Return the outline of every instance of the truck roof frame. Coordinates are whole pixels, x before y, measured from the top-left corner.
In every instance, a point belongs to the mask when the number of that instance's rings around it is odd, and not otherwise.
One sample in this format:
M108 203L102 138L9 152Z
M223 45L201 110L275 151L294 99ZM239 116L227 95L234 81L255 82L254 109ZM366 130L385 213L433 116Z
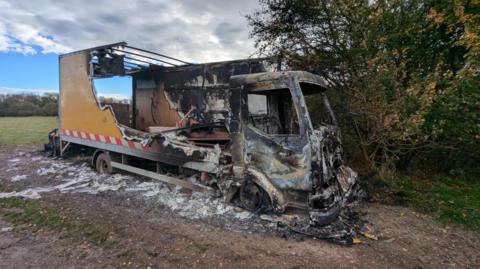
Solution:
M73 55L78 53L91 52L105 50L112 54L124 56L124 67L126 71L135 71L144 70L152 66L163 67L175 67L189 65L193 65L192 63L169 56L155 52L131 46L128 45L127 42L122 41L122 42L113 43L89 48L71 52L58 56L61 58L66 56Z
M124 64L125 74L129 75L140 72L158 68L163 68L162 71L169 72L173 72L183 70L186 68L202 65L212 65L242 62L257 62L267 60L273 61L273 58L269 57L249 58L250 59L232 60L204 63L193 63L178 59L170 56L140 48L129 46L127 42L123 41L89 48L71 52L59 55L60 58L78 53L91 52L105 50L114 55L120 55L124 57Z

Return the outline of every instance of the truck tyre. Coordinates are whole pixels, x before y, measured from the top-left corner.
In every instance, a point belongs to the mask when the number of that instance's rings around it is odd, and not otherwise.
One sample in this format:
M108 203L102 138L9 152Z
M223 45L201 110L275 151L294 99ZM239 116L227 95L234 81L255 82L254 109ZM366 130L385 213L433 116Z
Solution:
M59 156L60 154L60 140L58 134L58 129L55 129L50 132L49 131L48 138L49 142L48 144L44 144L44 152L48 153L50 157L51 156Z
M240 201L242 206L247 210L256 212L261 213L267 211L271 209L271 205L270 200L267 193L258 185L251 181L247 181L243 183L240 189Z
M103 152L98 155L95 162L95 169L98 173L105 174L110 174L113 172L113 168L112 168L110 155L106 152Z
M337 219L341 212L342 208L342 203L338 202L326 209L320 212L311 211L310 214L310 220L316 225L321 226L325 226L331 223Z

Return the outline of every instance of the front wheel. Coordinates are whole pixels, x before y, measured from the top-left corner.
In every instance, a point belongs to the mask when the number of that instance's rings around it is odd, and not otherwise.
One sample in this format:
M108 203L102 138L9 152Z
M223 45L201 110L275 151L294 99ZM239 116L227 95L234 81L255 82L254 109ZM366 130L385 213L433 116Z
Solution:
M343 206L344 201L344 197L341 191L340 185L336 178L337 177L332 177L328 182L322 185L322 188L317 189L317 194L309 196L310 216L311 221L317 225L322 226L328 225L336 219L339 215Z
M251 181L247 181L240 187L240 201L242 206L246 209L250 211L259 212L263 212L268 210L271 206L270 200L267 193L258 185Z

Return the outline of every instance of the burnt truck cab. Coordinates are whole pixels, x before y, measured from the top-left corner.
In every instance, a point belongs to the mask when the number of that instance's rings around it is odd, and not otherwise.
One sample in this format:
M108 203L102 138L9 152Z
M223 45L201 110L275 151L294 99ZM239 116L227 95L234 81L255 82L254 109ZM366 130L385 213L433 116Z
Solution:
M237 198L245 208L256 211L268 208L280 213L289 208L309 209L313 219L319 222L327 222L336 216L351 193L357 175L344 164L339 130L325 93L328 86L321 77L304 71L268 71L268 66L275 63L269 59L249 59L200 64L193 64L157 53L133 47L121 42L64 54L59 57L60 81L59 112L59 129L49 134L52 148L61 155L69 147L79 146L92 152L92 165L98 172L111 172L113 168L127 171L196 190L201 189L224 197L226 203ZM116 76L131 77L132 97L127 103L108 103L97 96L96 81ZM305 100L306 95L319 95L315 104L323 106L327 120L314 129ZM195 184L179 178L185 175L194 175L201 180ZM167 169L183 174L175 178L160 174Z
M238 181L243 181L240 193L244 206L257 209L263 198L261 192L266 192L274 210L281 212L290 207L309 209L313 217L318 219L335 217L350 194L357 177L356 173L344 165L339 129L336 125L336 120L325 93L327 86L322 77L303 71L285 71L283 72L270 72L232 76L230 80L230 87L239 91L239 111L233 111L230 130L232 138L231 152L233 164L232 170ZM304 95L319 95L320 104L328 114L329 124L323 123L314 129L305 101Z

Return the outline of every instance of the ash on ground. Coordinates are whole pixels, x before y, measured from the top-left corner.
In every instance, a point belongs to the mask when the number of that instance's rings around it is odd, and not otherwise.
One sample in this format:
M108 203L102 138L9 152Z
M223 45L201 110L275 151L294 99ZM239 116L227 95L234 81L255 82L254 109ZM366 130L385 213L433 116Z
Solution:
M87 162L71 159L52 158L44 156L39 152L19 152L16 157L7 161L7 172L14 173L9 180L13 183L20 183L24 186L28 186L29 178L40 178L40 184L37 180L35 185L19 191L7 192L0 192L0 198L13 197L21 197L27 199L40 199L43 195L51 192L70 193L79 193L95 195L101 193L110 192L130 198L137 199L142 199L149 208L161 211L167 210L178 216L195 220L199 219L208 221L232 230L248 232L273 232L285 237L293 237L300 240L306 237L311 237L345 245L361 242L358 238L362 235L370 239L375 239L365 222L361 218L354 205L350 205L344 209L336 221L326 226L319 226L310 220L308 214L303 213L288 213L280 215L261 215L250 212L233 205L224 203L219 199L204 193L194 192L143 177L124 173L118 173L110 175L96 173ZM34 162L37 168L29 172L23 167L25 163ZM190 182L195 182L196 178L187 178Z

